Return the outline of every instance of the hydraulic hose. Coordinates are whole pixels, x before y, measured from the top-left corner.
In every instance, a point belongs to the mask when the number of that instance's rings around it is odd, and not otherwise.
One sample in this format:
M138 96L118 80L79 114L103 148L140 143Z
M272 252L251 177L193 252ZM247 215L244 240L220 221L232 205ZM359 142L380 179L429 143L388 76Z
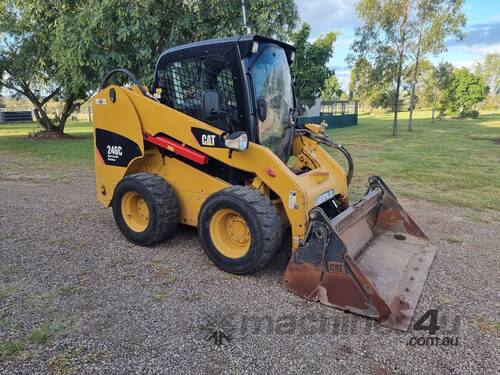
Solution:
M351 182L353 176L354 170L354 163L351 155L344 146L340 145L341 144L334 143L332 146L337 149L345 156L348 163L347 184L349 186Z
M115 69L111 71L105 76L105 77L101 86L101 89L105 89L107 87L110 80L112 76L118 73L120 73L126 75L134 84L138 86L139 89L144 96L148 96L147 93L136 77L133 73L126 69Z
M354 163L352 157L345 147L337 143L330 139L326 133L314 133L306 129L297 129L295 133L301 134L305 134L309 137L320 143L333 147L339 150L345 157L348 163L347 184L349 186L351 182L353 176L354 170Z

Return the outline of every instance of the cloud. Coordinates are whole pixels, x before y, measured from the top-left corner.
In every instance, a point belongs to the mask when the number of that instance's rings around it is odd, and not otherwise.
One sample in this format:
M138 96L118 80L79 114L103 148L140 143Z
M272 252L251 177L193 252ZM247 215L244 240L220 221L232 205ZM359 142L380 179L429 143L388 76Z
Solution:
M455 45L448 48L448 51L453 53L454 52L464 53L476 55L484 55L488 53L500 52L500 41L496 43L488 45L476 45L472 46L462 45Z
M476 62L477 64L477 60L457 60L452 62L453 66L454 66L457 68L463 68L461 67L469 68L469 69L473 67Z
M467 30L465 38L461 41L457 39L453 39L447 42L447 46L462 46L464 45L468 47L485 46L493 45L500 43L500 22L496 22L494 23L483 23L470 25Z
M296 2L302 22L306 22L310 24L312 28L311 35L314 38L322 34L344 28L354 28L358 21L355 12L355 8L359 0L296 0Z
M335 75L337 76L339 83L344 91L347 93L350 79L350 74L351 72L349 67L347 66L332 66L332 67L335 71Z

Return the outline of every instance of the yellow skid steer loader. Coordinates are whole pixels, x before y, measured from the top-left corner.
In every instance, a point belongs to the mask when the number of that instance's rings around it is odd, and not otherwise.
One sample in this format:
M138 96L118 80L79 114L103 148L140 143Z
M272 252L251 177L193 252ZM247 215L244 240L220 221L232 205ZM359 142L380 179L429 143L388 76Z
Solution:
M151 88L140 84L132 73L124 69L114 70L106 76L100 90L93 98L96 184L98 201L106 207L112 206L117 226L130 242L146 246L160 242L175 232L178 223L197 227L201 243L208 258L220 269L237 274L253 273L266 265L279 248L285 229L291 232L291 256L284 278L284 286L298 295L347 311L377 319L385 325L402 330L408 327L435 253L424 234L400 205L394 195L379 177L370 177L367 194L357 203L350 205L347 190L353 171L352 159L346 149L329 139L323 126L316 124L297 125L298 110L289 69L296 55L292 45L260 36L245 36L194 43L166 50L158 59ZM343 153L349 162L348 173L323 149L322 144L335 147ZM129 87L109 83L116 73L125 74L133 84Z

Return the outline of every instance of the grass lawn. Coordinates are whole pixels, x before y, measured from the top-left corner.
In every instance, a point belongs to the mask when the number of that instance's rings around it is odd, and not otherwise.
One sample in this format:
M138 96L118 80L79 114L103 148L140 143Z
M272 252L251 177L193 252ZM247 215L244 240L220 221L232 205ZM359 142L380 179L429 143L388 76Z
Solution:
M406 129L407 113L400 113L400 132L397 138L391 137L392 114L382 115L364 115L359 117L359 126L329 130L330 134L334 140L346 146L353 156L355 164L355 173L351 189L355 198L359 198L365 191L368 177L375 174L381 176L397 195L437 202L441 204L478 209L493 209L500 210L500 112L483 112L478 119L430 121L430 112L419 111L415 113L414 130L411 134ZM67 133L74 136L74 139L53 140L36 140L26 139L26 135L37 128L36 124L0 125L0 151L17 154L36 159L39 165L47 163L52 166L65 165L71 167L86 167L91 168L93 160L92 145L92 129L90 124L80 122L67 124ZM342 160L342 156L335 151L331 151L337 159ZM9 167L2 164L1 168Z
M337 142L346 146L353 156L355 164L355 176L352 183L352 190L357 198L365 192L368 177L375 174L381 176L397 195L427 200L447 205L480 209L492 208L500 211L500 112L482 112L478 119L430 121L430 112L418 110L415 114L414 129L412 133L407 131L407 113L400 113L399 134L397 138L391 137L392 121L392 114L382 115L360 115L358 126L329 130L331 137Z
M93 161L92 142L92 127L90 123L86 122L73 122L66 125L65 133L71 135L73 138L50 140L39 140L26 138L28 134L40 129L36 123L22 124L0 124L0 151L4 151L36 160L36 164L41 165L45 163L54 166L65 164L69 166L91 166Z

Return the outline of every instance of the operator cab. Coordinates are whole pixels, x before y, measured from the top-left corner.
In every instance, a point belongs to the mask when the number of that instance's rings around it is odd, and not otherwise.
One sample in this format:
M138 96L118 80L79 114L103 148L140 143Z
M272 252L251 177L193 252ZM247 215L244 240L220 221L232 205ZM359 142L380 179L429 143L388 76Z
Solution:
M256 35L203 41L172 48L164 52L157 62L154 80L151 92L162 103L216 127L228 133L243 131L247 133L250 141L266 146L284 161L290 157L296 107L289 67L295 56L294 46L272 39Z

